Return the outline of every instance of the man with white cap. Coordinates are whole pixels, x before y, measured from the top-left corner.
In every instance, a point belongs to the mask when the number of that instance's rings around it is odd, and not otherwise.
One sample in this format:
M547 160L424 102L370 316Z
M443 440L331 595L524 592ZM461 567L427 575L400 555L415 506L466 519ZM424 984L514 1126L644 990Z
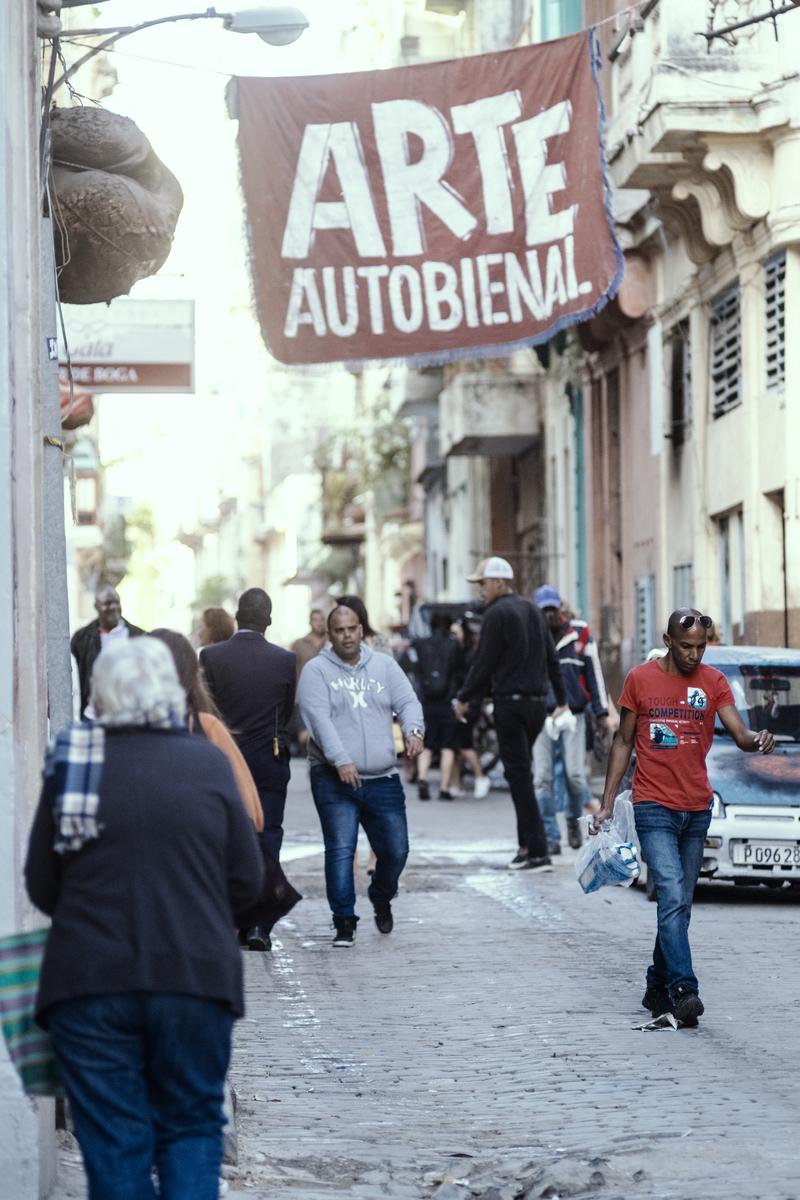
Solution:
M545 721L547 692L551 686L556 700L555 717L568 711L558 658L545 617L535 605L515 592L513 569L508 561L494 554L480 563L467 581L477 583L485 608L478 650L454 706L458 720L465 716L469 702L491 694L500 755L516 812L519 849L509 868L539 871L552 870L543 823L534 792L532 777L532 746Z

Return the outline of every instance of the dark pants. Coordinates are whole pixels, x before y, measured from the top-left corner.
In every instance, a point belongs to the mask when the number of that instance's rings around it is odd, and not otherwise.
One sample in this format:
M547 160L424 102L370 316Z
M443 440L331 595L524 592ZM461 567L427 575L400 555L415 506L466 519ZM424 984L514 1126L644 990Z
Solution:
M541 815L535 797L532 776L532 747L543 726L546 715L545 700L523 697L519 699L499 698L494 699L494 720L500 756L516 813L519 846L526 849L533 857L547 856L547 841Z
M282 752L282 757L276 759L271 749L264 751L242 751L255 782L264 816L264 830L258 835L263 847L278 861L283 838L283 822L287 789L291 773L288 758L288 752Z
M88 996L54 1005L47 1013L49 1029L65 1085L87 1174L90 1200L156 1200L151 1170L157 1167L160 1200L217 1200L222 1156L223 1088L230 1057L233 1016L228 1006L218 1001L176 994L129 993L105 996Z
M371 900L388 902L396 895L399 879L409 852L404 793L398 774L366 780L356 789L340 781L337 770L317 764L310 771L312 792L321 823L325 846L325 873L328 902L334 916L355 916L355 894L353 862L357 844L359 823L363 827L377 860L369 893Z
M678 986L697 994L698 982L694 972L688 935L693 897L702 862L706 837L711 817L710 810L692 811L674 810L655 802L643 801L634 804L635 823L643 857L656 888L658 926L652 964L647 971L647 985L667 990L672 1001Z

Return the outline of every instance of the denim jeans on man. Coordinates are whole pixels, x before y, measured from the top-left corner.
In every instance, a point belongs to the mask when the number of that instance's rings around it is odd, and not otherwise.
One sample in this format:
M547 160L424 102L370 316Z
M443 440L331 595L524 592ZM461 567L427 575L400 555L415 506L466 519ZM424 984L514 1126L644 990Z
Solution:
M223 1088L230 1057L233 1016L227 1005L211 999L172 994L129 993L83 997L53 1005L47 1012L48 1027L65 1084L88 1179L90 1200L156 1200L151 1170L157 1168L160 1200L217 1200L223 1145Z
M693 896L702 863L705 840L711 817L710 809L695 811L674 810L655 802L636 802L634 806L636 829L644 859L656 888L658 926L652 964L647 971L647 986L666 989L673 1000L678 985L693 993L698 993L698 982L693 970L688 934Z
M566 795L565 813L568 821L577 820L582 817L588 791L586 777L586 730L584 713L574 713L576 725L574 730L566 730L561 733L559 739L555 741L543 730L536 739L533 750L533 772L535 793L549 842L560 843L561 835L556 816L558 809L554 784L554 772L556 755L559 749L563 760Z
M325 847L325 871L327 898L334 918L355 916L355 894L353 860L357 845L359 823L363 827L377 860L370 888L370 899L389 903L397 893L398 882L408 856L409 848L403 787L397 774L363 780L361 786L355 789L341 781L337 771L330 766L314 765L310 772L312 793L321 823Z
M495 697L494 702L494 721L500 756L516 813L519 847L526 848L532 857L543 857L547 855L547 838L534 791L532 775L532 748L543 727L546 711L544 698L521 696L517 697Z

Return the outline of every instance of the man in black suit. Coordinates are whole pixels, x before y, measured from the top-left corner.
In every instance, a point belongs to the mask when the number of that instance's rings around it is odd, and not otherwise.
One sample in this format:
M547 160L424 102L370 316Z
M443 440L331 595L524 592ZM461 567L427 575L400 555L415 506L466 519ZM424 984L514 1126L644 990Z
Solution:
M250 588L240 595L236 617L238 631L227 641L204 647L200 654L200 661L211 696L230 730L254 778L264 815L264 830L259 835L263 848L278 861L283 837L282 825L290 771L287 727L294 705L296 682L296 655L266 641L265 631L271 623L272 601L261 588ZM242 932L242 941L252 950L272 949L268 931L255 927Z
M77 631L71 639L71 651L77 663L80 688L80 715L83 720L89 703L92 671L95 660L108 640L114 641L144 635L144 630L123 619L120 598L117 590L109 585L99 589L95 597L95 608L99 617Z

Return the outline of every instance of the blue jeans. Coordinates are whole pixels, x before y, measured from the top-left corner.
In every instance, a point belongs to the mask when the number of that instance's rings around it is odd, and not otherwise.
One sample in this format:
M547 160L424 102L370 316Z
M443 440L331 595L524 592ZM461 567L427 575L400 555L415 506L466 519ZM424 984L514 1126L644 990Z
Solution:
M636 828L643 856L656 888L658 926L652 963L647 972L647 985L667 990L672 1001L678 985L693 993L698 993L698 982L693 970L688 934L693 896L702 863L705 840L711 817L710 809L698 811L678 811L654 802L636 802L634 806Z
M565 810L568 821L578 820L582 816L588 793L586 774L586 733L584 713L575 713L576 725L575 730L562 732L558 740L554 741L544 730L537 737L533 750L533 768L535 793L542 815L548 842L560 843L561 835L556 815L559 808L555 786L556 776L556 759L559 751L563 766L563 777L566 794Z
M355 915L355 892L353 862L357 844L359 824L363 827L377 859L370 890L371 900L389 902L396 895L400 876L407 860L409 850L404 791L398 774L363 781L361 786L355 789L341 781L336 770L328 766L316 765L311 768L310 778L313 797L320 818L325 846L325 873L327 898L334 917L350 917Z
M218 1001L177 994L131 993L87 996L53 1005L47 1012L48 1027L64 1081L87 1174L90 1200L156 1200L151 1170L157 1167L160 1200L217 1200L222 1156L223 1088L230 1057L233 1016L228 1006Z

